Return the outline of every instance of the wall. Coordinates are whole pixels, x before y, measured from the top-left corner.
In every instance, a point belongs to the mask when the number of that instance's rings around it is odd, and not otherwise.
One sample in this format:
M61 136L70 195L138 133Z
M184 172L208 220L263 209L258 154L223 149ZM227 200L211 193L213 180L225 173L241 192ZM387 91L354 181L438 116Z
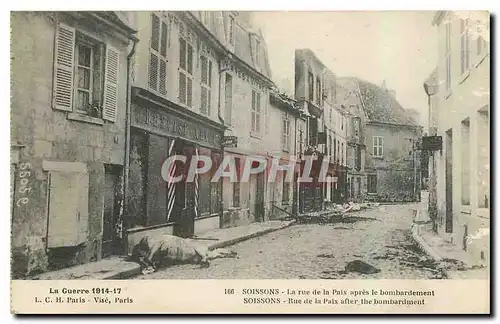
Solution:
M489 120L483 116L489 116L490 88L490 66L489 43L485 43L481 54L477 54L476 33L471 34L471 44L470 67L465 74L461 74L460 19L455 13L448 13L437 27L439 38L439 51L438 72L440 84L436 105L438 120L438 126L437 135L442 136L445 144L446 133L449 129L453 134L452 152L453 168L453 232L449 238L463 248L465 235L476 236L483 231L489 232L489 208L484 207L484 193L489 199L489 125ZM439 226L439 232L446 235L445 230L446 201L445 196L446 188L445 171L447 146L443 145L443 153L435 152L437 180L437 202ZM451 22L451 89L447 91L445 81L445 21ZM489 248L487 242L489 234L466 242L467 248L477 260L481 260L481 250L485 259L489 261ZM470 205L462 205L462 196L463 164L468 165L470 180L469 190L470 194ZM463 161L464 140L461 136L461 123L468 118L470 127L468 161ZM489 17L487 14L479 19L483 23L489 23ZM482 35L489 39L489 28ZM474 25L470 27L472 31L476 30Z
M56 24L50 17L67 18L62 14L58 15L39 12L17 12L11 14L11 139L12 144L21 144L19 163L31 163L29 182L31 190L26 196L29 201L23 206L14 208L12 226L13 271L18 275L31 274L46 271L51 261L45 251L47 235L47 172L42 169L42 161L82 162L86 164L90 179L88 203L88 236L86 242L82 247L68 251L74 258L66 261L68 265L100 258L100 251L102 212L102 188L104 180L104 164L122 165L124 157L124 128L126 101L127 59L127 44L120 41L111 35L98 32L81 25L82 29L119 50L118 103L117 120L114 124L106 121L101 125L68 119L68 113L52 109L52 94L54 59L54 44ZM20 181L18 172L16 176L16 189ZM16 192L16 200L21 199L20 193Z
M421 129L401 126L394 126L383 124L367 124L365 129L366 135L366 148L367 152L366 157L365 167L367 174L377 173L377 200L402 201L410 201L414 199L414 190L417 196L420 190L418 177L420 158L413 150L413 142L421 136ZM383 157L379 158L373 156L373 136L379 136L383 137ZM415 182L414 183L415 174L417 174L416 189L414 189ZM415 173L415 167L414 163L417 163Z

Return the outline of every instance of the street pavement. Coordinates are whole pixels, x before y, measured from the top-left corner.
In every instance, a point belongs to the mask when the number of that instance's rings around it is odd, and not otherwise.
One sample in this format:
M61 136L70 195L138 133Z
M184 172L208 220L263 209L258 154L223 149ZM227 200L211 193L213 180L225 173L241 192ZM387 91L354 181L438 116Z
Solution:
M443 278L443 273L417 245L411 235L412 209L418 205L407 204L403 205L383 205L364 211L349 213L342 223L330 224L299 224L228 247L237 253L237 258L213 260L209 268L202 268L197 265L179 265L159 270L152 274L136 276L136 279L350 279L354 278L379 279L416 279ZM373 274L363 274L355 272L342 273L347 262L360 260L382 270Z

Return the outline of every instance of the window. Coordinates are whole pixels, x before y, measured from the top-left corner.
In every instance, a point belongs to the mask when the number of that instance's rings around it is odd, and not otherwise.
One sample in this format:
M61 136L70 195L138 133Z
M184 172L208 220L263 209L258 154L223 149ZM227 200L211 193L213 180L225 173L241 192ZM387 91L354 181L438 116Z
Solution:
M477 50L476 54L479 55L481 55L484 47L484 40L482 36L478 36L477 39Z
M445 83L446 89L448 92L451 88L451 22L449 21L445 23L445 38L446 36L445 45Z
M345 129L344 128L344 118L345 117L341 116L341 130Z
M226 125L231 125L232 115L232 98L233 94L232 85L232 77L230 74L226 73L225 78L225 121Z
M202 114L210 116L211 100L212 73L212 62L206 56L202 56L201 59L201 102L200 111Z
M344 143L341 143L341 163L343 166L344 162Z
M328 143L329 155L331 159L332 157L332 138L331 134L328 135L329 139Z
M383 155L383 137L377 136L373 136L373 156L376 157L382 157Z
M315 118L309 118L309 144L313 146L315 146L317 143L318 123L318 120Z
M289 151L290 145L290 121L289 117L287 113L283 113L283 118L282 137L282 149L287 152Z
M470 157L472 152L470 142L471 142L470 129L470 122L469 118L462 120L461 125L461 175L461 199L462 205L470 205L471 189L470 191L471 183L471 172Z
M237 181L233 183L233 207L239 207L240 205L240 184L239 180L240 172L240 160L239 158L235 158L236 173L238 176L238 177Z
M367 188L368 193L373 194L377 193L377 176L376 174L374 175L368 175L367 181L368 179Z
M202 23L205 25L208 25L208 14L210 14L206 11L201 11L200 14Z
M319 77L319 75L316 80L316 102L320 107L321 105L321 81Z
M149 88L157 93L164 95L166 94L166 89L167 49L167 37L168 31L167 24L156 15L152 13L152 31L150 47L149 76Z
M179 99L181 103L187 105L188 107L192 107L192 89L193 67L193 48L191 44L187 42L184 38L180 38L180 52L179 75Z
M95 64L93 56L93 47L83 43L77 43L76 52L77 61L76 62L77 67L76 72L76 77L77 81L76 86L76 111L83 113L88 114L90 107L92 95L93 71Z
M283 184L282 204L288 204L290 193L289 195L290 189L290 184L287 180L287 171L283 171L282 175L283 179L282 178Z
M470 63L469 42L470 40L468 28L469 28L468 23L468 19L461 19L461 73L463 74L468 71L470 67Z
M260 64L260 50L261 52L260 46L260 42L257 38L256 40L256 44L255 49L256 53L255 51L256 64Z
M361 169L361 147L359 146L356 147L355 163L355 167L357 171L360 171Z
M117 105L119 55L118 51L113 48L79 32L75 28L59 23L56 34L54 69L53 108L64 111L73 112L95 118L102 118L113 122L116 121Z
M313 102L314 98L314 77L311 71L310 73L309 71L308 76L308 95L309 101Z
M333 143L333 160L336 161L337 153L337 142L334 138Z
M339 152L340 148L340 144L339 140L337 140L336 155L337 159L336 157L336 161L338 164L340 160L340 156Z
M251 129L253 133L260 134L260 130L261 120L260 122L261 114L261 106L260 93L255 90L252 90L252 101L251 122Z
M358 118L354 118L353 121L353 132L355 137L359 136L360 126L360 122Z
M235 19L234 17L230 16L229 19L229 42L232 46L233 45L235 44L234 37Z

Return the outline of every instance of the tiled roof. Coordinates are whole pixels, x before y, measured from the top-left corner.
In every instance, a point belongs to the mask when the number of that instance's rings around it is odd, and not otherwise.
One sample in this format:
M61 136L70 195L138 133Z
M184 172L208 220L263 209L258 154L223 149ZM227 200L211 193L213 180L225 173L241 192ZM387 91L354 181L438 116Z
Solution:
M414 126L419 126L417 122L409 115L397 100L384 89L374 84L360 79L354 78L358 85L362 101L363 107L370 121L375 122Z

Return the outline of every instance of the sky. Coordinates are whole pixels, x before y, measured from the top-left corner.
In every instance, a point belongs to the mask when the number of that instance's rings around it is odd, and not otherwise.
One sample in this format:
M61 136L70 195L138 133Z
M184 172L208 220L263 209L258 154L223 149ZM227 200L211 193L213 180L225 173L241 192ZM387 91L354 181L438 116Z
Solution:
M414 109L420 112L422 125L426 127L428 114L427 97L423 88L423 83L435 67L437 62L437 30L431 24L434 11L397 11L389 12L377 11L338 12L253 12L253 26L261 29L267 46L273 81L283 90L293 95L294 65L294 52L296 48L309 48L337 77L354 76L379 85L385 80L388 88L395 90L396 98L405 109Z

